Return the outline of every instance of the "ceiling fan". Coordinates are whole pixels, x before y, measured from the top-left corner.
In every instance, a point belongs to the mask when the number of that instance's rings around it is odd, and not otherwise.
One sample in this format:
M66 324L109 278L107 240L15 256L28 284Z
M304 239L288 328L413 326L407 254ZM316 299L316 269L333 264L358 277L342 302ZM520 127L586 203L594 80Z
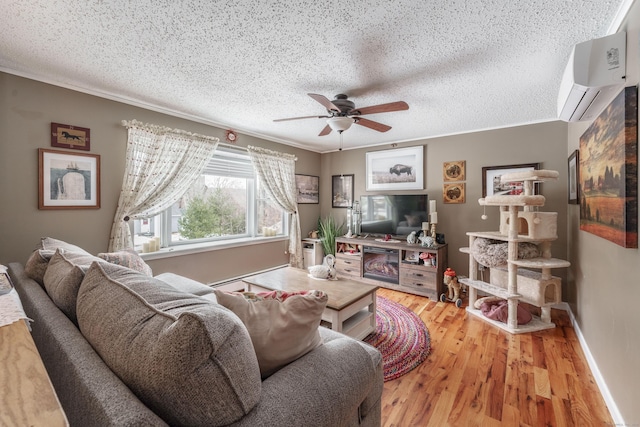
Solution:
M332 102L323 95L309 93L308 95L326 108L328 115L316 116L307 116L279 119L273 120L276 122L312 118L327 118L327 124L318 135L323 136L330 134L333 129L341 134L344 131L350 128L351 124L355 123L368 128L381 132L386 132L392 128L384 124L361 117L368 114L399 111L409 109L408 103L400 101L382 104L361 108L355 108L354 102L348 99L348 96L344 94L338 94Z

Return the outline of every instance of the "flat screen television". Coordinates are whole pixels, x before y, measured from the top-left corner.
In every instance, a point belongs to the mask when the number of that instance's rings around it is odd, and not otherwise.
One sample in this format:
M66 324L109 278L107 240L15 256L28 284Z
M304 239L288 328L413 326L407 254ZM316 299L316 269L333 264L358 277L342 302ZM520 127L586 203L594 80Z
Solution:
M396 236L407 236L413 231L418 231L422 229L422 222L428 222L428 194L421 194L419 195L365 195L360 197L360 206L362 214L361 219L361 234L382 235L390 234Z

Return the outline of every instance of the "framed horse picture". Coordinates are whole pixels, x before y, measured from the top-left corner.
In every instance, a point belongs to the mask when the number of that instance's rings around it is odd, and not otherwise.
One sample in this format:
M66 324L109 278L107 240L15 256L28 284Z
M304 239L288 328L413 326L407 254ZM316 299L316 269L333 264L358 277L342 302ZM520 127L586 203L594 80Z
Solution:
M51 146L55 147L90 151L90 129L81 127L62 124L51 122Z

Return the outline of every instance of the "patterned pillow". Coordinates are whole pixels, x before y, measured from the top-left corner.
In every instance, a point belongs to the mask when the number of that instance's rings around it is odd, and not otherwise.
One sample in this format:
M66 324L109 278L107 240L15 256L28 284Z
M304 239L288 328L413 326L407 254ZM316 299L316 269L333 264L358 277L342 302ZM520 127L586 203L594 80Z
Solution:
M242 321L249 332L257 357L263 379L322 344L321 338L318 330L322 315L328 300L328 295L323 292L314 290L302 292L290 293L279 291L264 293L243 293L214 290L218 303L232 310Z
M138 254L138 253L132 250L125 250L109 253L98 253L98 257L110 263L133 269L148 276L152 276L152 270L150 266L144 262L144 261Z

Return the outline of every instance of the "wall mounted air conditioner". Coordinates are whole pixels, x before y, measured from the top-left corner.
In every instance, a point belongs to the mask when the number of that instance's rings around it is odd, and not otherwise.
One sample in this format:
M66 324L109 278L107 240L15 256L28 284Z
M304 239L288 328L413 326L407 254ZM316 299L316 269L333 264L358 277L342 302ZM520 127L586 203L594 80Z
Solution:
M626 69L626 32L621 32L612 35L577 44L573 49L563 76L558 98L558 119L569 122L594 120L615 97L625 85Z

